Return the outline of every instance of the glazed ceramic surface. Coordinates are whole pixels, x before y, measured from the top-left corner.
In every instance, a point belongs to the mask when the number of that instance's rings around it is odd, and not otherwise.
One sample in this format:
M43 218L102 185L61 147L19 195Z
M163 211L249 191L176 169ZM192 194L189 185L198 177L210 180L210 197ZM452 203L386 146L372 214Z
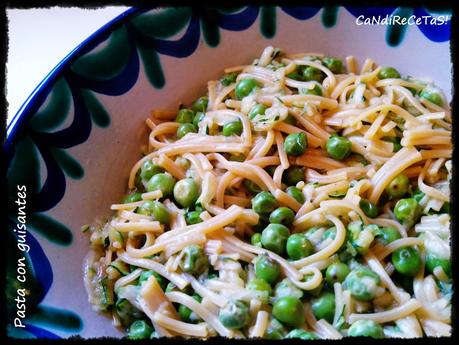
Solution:
M290 52L315 52L340 57L353 55L362 63L367 56L383 66L393 66L403 74L434 80L451 101L450 24L410 26L390 25L356 25L356 17L397 14L403 17L428 15L425 9L393 8L289 7L254 7L209 9L201 8L131 9L101 29L76 49L40 84L9 125L5 147L8 165L8 271L7 287L9 322L16 317L16 306L12 301L17 295L17 289L28 288L25 328L8 327L8 334L13 337L30 338L52 338L79 335L84 337L123 336L111 324L111 320L92 312L83 283L83 260L88 250L88 238L80 230L81 226L109 214L110 205L120 200L127 187L127 177L132 165L140 158L140 147L147 139L144 121L154 108L173 109L181 102L187 103L206 92L206 81L221 77L224 67L251 63L268 44ZM23 235L14 232L18 222L18 186L26 186L26 220L27 232ZM26 257L27 285L18 282L16 278L18 260ZM28 253L18 251L17 244L21 238L31 247ZM433 16L449 14L432 12Z

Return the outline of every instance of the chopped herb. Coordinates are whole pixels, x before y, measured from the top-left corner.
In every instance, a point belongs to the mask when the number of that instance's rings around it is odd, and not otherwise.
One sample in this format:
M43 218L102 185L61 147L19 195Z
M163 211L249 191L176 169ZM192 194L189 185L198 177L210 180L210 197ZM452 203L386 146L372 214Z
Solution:
M281 97L275 96L275 100L276 98L281 104L285 105L285 103L279 98Z
M336 323L332 325L338 330L341 330L345 324L344 314L345 306L343 305L340 313Z
M237 75L239 75L235 72L233 72L225 75L220 79L220 83L224 86L228 86L236 81Z
M354 158L360 163L364 166L367 166L369 163L369 161L364 158L365 157L361 155L356 153L354 153L350 156L353 158Z

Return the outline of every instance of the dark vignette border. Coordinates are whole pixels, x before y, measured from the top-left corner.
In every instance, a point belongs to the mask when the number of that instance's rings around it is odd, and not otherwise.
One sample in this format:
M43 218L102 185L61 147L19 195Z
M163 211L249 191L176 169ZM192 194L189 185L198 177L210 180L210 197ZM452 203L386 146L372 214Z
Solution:
M6 3L7 7L22 8L57 6L102 7L108 5L142 5L143 2L124 1L112 2L97 2L65 1L51 2L14 1ZM453 63L452 113L454 114L459 108L459 100L456 94L459 82L459 74L457 70L457 58L459 25L457 11L453 11L450 46L451 46L451 59ZM104 338L94 339L84 339L80 337L72 337L67 339L57 340L44 339L36 340L30 340L6 338L6 329L0 328L0 337L8 343L41 343L45 344L66 342L92 344L117 343L129 341L125 339ZM432 344L439 343L448 343L459 340L457 328L453 326L458 323L457 317L458 295L455 290L453 295L452 304L453 308L452 315L453 332L451 338L443 338L437 339L433 338L413 339L407 340L401 339L379 340L386 343L390 342L404 344L408 341L416 343ZM454 135L459 133L458 124L453 120L453 173L451 185L451 204L454 211L458 206L456 197L458 188L455 163L459 154L455 148L459 139ZM1 56L6 63L8 32L6 10L4 6L0 14L0 22L5 29L3 34L4 50ZM353 3L360 5L378 5L387 6L393 3L398 5L414 5L408 1L387 1L370 2L366 1ZM452 257L453 265L453 279L456 287L459 274L459 265L455 262L458 257L456 249L459 246L453 245ZM339 344L350 344L375 342L375 339L351 338L344 338ZM140 344L163 343L182 343L184 340L168 339L136 341ZM216 338L205 342L228 344L236 342L255 342L259 340L233 340L222 338ZM459 241L459 234L455 234L458 223L456 218L452 217L451 224L452 232L451 239L455 245ZM103 27L94 34L103 35L108 26L122 20L124 15L129 15L135 11L124 13ZM179 5L190 4L183 1L159 2L148 2L148 5ZM308 1L307 5L332 3L343 5L351 2L350 1ZM34 91L18 113L22 112L24 106L29 106L28 102L45 81L52 84L53 79L48 80L49 75ZM421 3L451 7L451 2L428 2L424 1ZM3 144L6 137L6 116L1 124ZM290 4L305 5L304 1L283 1L282 5ZM5 96L3 96L2 109L5 115L7 106ZM0 297L0 306L6 305L3 293ZM1 164L2 170L2 177L6 175L5 164ZM294 344L304 342L300 340L283 341ZM0 277L4 277L3 271L4 267L0 264ZM70 56L74 51L61 62L63 63L68 58L74 59L78 56ZM5 93L5 77L0 85ZM1 179L1 186L6 188L6 179ZM3 153L0 158L0 163L5 163L5 156ZM61 63L51 72L57 74ZM4 193L1 193L1 200L6 202ZM187 340L187 342L203 342L198 340ZM266 4L274 2L269 0L260 3ZM14 126L15 127L24 119L20 119ZM231 4L240 3L240 1L232 1ZM418 6L422 5L418 2L413 4ZM2 315L5 316L3 308L1 308ZM263 343L270 343L274 341L263 341ZM6 76L6 65L3 70ZM5 327L7 323L1 322Z

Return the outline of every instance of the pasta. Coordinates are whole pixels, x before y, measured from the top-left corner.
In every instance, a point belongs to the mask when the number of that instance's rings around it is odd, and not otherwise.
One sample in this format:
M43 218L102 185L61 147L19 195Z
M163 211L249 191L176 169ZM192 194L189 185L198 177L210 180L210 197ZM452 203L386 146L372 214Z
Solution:
M154 110L146 123L150 130L147 153L131 168L128 183L129 192L122 202L111 205L113 216L107 221L90 227L91 250L85 262L85 284L90 302L96 311L111 314L117 326L124 327L131 339L162 337L209 338L213 337L283 339L340 339L347 336L396 337L449 336L451 332L451 259L450 240L451 112L441 91L433 85L411 78L402 78L395 68L379 66L371 59L365 60L359 72L355 56L345 57L345 67L340 59L309 53L289 55L274 47L267 47L253 63L225 69L225 75L219 80L209 81L207 93L188 108L181 105L178 110Z

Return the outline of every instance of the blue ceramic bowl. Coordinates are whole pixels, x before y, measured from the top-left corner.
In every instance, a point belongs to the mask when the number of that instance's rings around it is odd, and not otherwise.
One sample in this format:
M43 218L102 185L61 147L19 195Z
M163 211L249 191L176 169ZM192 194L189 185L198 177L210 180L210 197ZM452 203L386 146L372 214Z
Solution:
M54 338L78 335L85 337L120 336L109 320L91 311L83 284L82 263L88 248L88 239L80 230L82 225L109 214L109 205L119 200L125 191L128 173L140 154L140 146L146 142L144 120L154 108L175 108L179 102L189 102L204 92L207 80L219 78L224 67L251 62L268 45L280 47L289 52L317 52L340 57L353 55L362 61L367 57L373 58L378 64L394 66L404 74L433 79L445 91L447 98L451 98L451 65L449 49L450 22L440 25L357 25L372 16L396 15L403 17L430 15L425 9L396 8L288 7L251 6L240 8L197 9L187 8L170 8L155 10L134 7L100 29L68 55L39 85L9 124L7 141L4 146L8 167L8 227L6 234L8 253L8 279L7 284L9 336L24 338ZM27 291L25 313L21 313L11 300ZM25 327L14 327L15 318L22 323ZM430 13L436 18L449 13ZM17 281L22 273L28 282Z

